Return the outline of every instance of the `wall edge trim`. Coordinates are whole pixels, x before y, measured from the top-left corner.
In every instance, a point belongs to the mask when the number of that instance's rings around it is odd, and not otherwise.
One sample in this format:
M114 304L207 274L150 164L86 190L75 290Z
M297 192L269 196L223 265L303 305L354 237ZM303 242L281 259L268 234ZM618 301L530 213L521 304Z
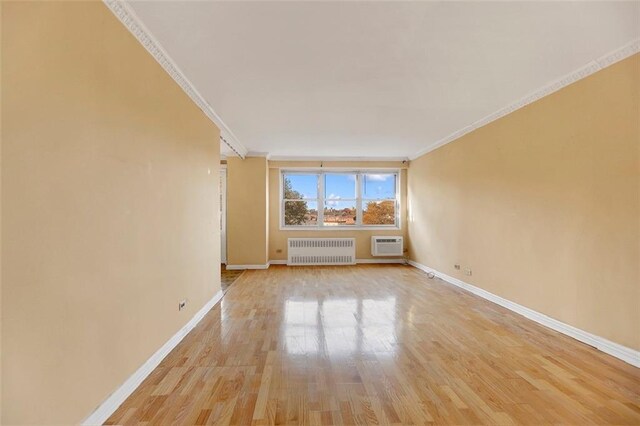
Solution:
M213 109L184 74L169 55L142 22L130 5L121 0L103 0L104 4L131 33L181 88L189 97L220 130L220 140L241 158L246 156L247 150L221 118Z
M416 268L428 273L432 273L447 282L470 292L482 298L499 305L525 317L539 324L573 338L588 345L592 346L598 350L621 360L636 367L640 368L640 352L630 348L593 334L557 320L539 312L503 298L480 288L453 277L447 275L434 269L409 259L408 263Z
M640 52L640 38L636 38L621 47L614 50L559 78L539 88L519 99L496 111L452 133L445 137L434 142L428 146L418 151L409 157L410 160L414 160L451 142L452 142L473 131L514 112L528 105L562 89L599 71Z
M356 259L356 264L405 264L407 263L405 259L403 258L382 258L380 259Z
M227 264L226 267L227 270L235 270L256 269L268 269L270 264L271 263L267 263L265 264L241 264L235 265Z
M311 162L407 162L410 158L399 156L380 157L370 156L352 156L354 157L346 156L301 156L273 155L268 158L271 161L279 161L284 162L289 161L302 162L306 161Z
M356 264L407 264L406 260L402 258L396 259L356 259ZM269 265L286 265L288 260L284 259L276 259L269 261Z
M102 425L119 407L139 386L161 362L186 336L223 297L223 293L221 289L194 315L190 321L186 324L163 345L146 361L121 385L98 406L82 423L82 425Z

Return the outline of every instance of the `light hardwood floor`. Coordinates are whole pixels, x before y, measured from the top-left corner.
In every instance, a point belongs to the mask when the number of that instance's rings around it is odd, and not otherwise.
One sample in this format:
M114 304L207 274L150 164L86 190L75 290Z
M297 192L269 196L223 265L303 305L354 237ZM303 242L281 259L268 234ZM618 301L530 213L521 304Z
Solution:
M406 266L363 265L352 267L275 267L262 271L248 271L230 287L222 300L109 419L107 424L256 424L483 424L640 424L640 370L437 279L430 281L422 271Z
M225 264L221 264L221 289L224 294L228 289L245 271L241 270L228 270Z

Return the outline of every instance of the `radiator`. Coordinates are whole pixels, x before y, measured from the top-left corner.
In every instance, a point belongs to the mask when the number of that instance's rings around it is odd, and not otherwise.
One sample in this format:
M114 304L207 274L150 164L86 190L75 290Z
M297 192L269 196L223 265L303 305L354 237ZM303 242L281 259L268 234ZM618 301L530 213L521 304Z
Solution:
M355 252L355 238L288 238L288 256L287 265L352 265L356 263Z

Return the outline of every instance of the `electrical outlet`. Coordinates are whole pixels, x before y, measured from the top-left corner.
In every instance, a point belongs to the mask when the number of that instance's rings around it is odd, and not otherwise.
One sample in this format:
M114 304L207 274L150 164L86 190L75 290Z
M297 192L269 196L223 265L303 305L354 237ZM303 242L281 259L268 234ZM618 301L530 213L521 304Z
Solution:
M460 270L461 268L462 267L458 264L455 264L454 267L456 270Z
M471 276L472 275L472 271L471 268L468 267L464 269L464 274L468 276Z
M179 311L183 310L186 306L187 302L187 299L185 299L179 302Z

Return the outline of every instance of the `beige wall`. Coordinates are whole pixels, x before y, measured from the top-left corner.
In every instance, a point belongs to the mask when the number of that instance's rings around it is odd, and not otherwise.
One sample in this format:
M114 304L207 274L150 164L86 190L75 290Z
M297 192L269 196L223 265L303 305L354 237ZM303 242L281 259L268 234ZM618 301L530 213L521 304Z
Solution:
M635 55L467 135L412 162L409 172L410 257L416 261L579 328L635 349L640 349L640 107L640 55ZM456 263L473 269L470 277L454 269Z
M227 265L266 265L268 261L268 210L267 206L268 188L268 166L266 158L262 157L244 158L228 158L227 163Z
M0 425L2 422L2 344L2 228L0 225ZM2 182L1 178L2 172L1 168L2 158L2 101L1 103L2 95L2 77L0 73L0 224L2 220ZM2 43L2 10L3 8L1 0L0 3L0 71L2 68L2 53L1 49Z
M218 130L213 125L101 2L4 2L2 13L2 124L2 328L3 424L73 424L83 420L195 314L219 289L218 177L219 151ZM190 300L185 310L178 312L178 302L185 298Z
M336 167L341 168L394 168L401 169L400 186L400 198L401 230L375 230L303 231L280 230L280 192L279 188L280 180L280 168L303 167L320 167L321 162L287 162L271 161L269 165L269 255L269 260L287 260L287 238L319 237L340 238L356 237L356 259L380 259L371 257L370 241L372 235L393 235L404 236L406 241L407 232L406 209L407 178L406 165L400 162L322 162L322 168Z

